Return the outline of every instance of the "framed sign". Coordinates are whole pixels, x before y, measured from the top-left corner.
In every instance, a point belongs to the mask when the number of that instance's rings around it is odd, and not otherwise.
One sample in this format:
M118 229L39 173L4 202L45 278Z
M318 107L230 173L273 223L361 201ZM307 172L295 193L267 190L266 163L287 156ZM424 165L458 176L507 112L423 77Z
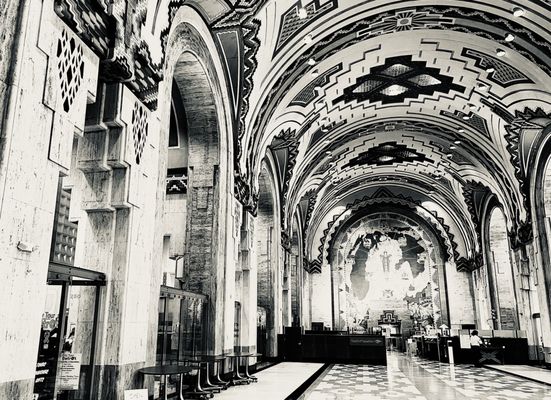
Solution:
M79 386L80 376L80 370L82 354L71 353L67 352L62 352L61 358L58 369L59 373L59 379L58 384L59 390L78 390Z
M135 390L125 390L124 393L124 400L148 400L148 393L147 389L137 389Z

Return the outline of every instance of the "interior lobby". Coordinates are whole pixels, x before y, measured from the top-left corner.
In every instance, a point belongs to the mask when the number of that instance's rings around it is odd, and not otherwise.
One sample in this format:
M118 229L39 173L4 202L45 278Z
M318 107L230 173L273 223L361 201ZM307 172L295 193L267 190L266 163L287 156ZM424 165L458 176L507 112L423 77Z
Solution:
M0 400L99 400L216 399L220 400L479 399L551 399L551 0L0 0L0 205Z

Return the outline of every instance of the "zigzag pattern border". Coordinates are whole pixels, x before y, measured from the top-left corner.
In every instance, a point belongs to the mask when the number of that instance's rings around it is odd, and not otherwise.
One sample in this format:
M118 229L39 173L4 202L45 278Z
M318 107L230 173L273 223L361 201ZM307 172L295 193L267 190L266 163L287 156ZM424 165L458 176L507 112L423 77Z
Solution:
M282 73L264 100L261 106L258 114L252 125L254 132L264 132L262 120L266 115L269 119L275 108L279 103L275 101L274 106L269 111L268 109L273 100L282 89L283 86L289 86L295 83L297 80L289 80L290 75L305 65L307 59L314 56L317 51L317 47L322 47L332 42L336 42L339 37L344 37L356 30L360 26L369 24L369 21L357 21L350 24L338 32L333 33L326 38L318 42L317 46L310 51L301 55L286 71ZM446 13L455 12L462 16L467 17L477 16L484 20L501 24L509 30L513 31L518 34L523 33L532 39L534 43L540 46L545 46L551 49L550 45L542 40L537 40L532 33L521 26L499 17L479 11L472 11L468 9L462 9L455 7L448 7L443 10L435 7L421 7L420 10ZM504 42L503 38L493 34L493 36L486 32L475 32L479 36L486 37L497 42L511 46L517 51L527 57L538 66L545 70L547 74L551 76L551 69L538 63L532 55L514 45ZM328 52L321 58L317 57L318 61L322 61L344 48L348 47L358 42L362 38L357 38L345 43L341 46ZM464 31L470 33L474 32L464 27L456 27L434 26L429 29L440 29L456 31ZM390 16L393 14L388 12L377 15L373 20ZM254 146L254 141L250 141L247 150L247 154L251 154L251 151Z
M346 213L353 213L353 211L372 203L375 204L379 203L384 204L398 204L412 209L412 204L416 208L420 206L420 203L411 198L401 195L397 195L393 197L377 197L377 192L372 196L365 196L361 199L357 199L346 206L346 211L339 215L334 216L332 221L329 222L327 227L323 232L322 238L320 240L321 244L318 248L319 253L318 258L312 261L319 265L320 270L324 259L329 262L325 249L326 242L330 246L338 226L342 224L335 225L340 218ZM440 235L446 245L447 254L449 262L450 261L459 259L459 254L457 250L458 246L454 239L455 237L451 232L451 228L446 224L443 218L439 217L436 212L427 212L427 214L436 219L438 224L431 224ZM345 216L345 221L349 218ZM440 230L439 226L443 227Z

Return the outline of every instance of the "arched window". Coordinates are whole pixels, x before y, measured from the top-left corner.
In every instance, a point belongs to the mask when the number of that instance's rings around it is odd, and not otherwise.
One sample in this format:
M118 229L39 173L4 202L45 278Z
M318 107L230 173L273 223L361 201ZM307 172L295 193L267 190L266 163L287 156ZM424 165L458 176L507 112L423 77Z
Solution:
M186 113L179 88L175 82L173 82L170 121L170 126L168 146L167 175L167 194L183 194L187 193L188 183L188 132L188 123Z

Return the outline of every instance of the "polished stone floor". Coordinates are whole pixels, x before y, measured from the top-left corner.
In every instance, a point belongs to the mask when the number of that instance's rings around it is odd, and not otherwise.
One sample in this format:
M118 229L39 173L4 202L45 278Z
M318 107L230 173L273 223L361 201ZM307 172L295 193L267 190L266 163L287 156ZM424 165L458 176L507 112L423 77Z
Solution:
M483 368L474 368L468 365L452 366L422 359L409 357L396 353L388 353L388 366L349 365L335 364L326 369L323 373L300 398L300 400L486 400L530 400L551 399L551 386L538 383L493 369ZM244 386L232 387L214 397L219 400L284 400L324 365L313 363L295 363L283 362L257 373L258 383ZM510 369L519 370L522 366L510 366ZM551 371L541 370L542 373L551 374Z
M551 386L536 383L526 379L509 375L496 370L460 365L454 366L405 356L395 353L389 353L387 366L333 365L309 388L301 399L308 400L362 400L366 399L419 400L462 400L469 399L492 400L520 400L551 399Z
M522 377L541 382L551 385L551 370L535 366L521 365L491 365L490 368L505 372Z
M323 366L323 364L313 363L299 363L283 362L261 371L257 373L258 383L233 387L220 393L215 395L215 400L284 400L290 395Z

